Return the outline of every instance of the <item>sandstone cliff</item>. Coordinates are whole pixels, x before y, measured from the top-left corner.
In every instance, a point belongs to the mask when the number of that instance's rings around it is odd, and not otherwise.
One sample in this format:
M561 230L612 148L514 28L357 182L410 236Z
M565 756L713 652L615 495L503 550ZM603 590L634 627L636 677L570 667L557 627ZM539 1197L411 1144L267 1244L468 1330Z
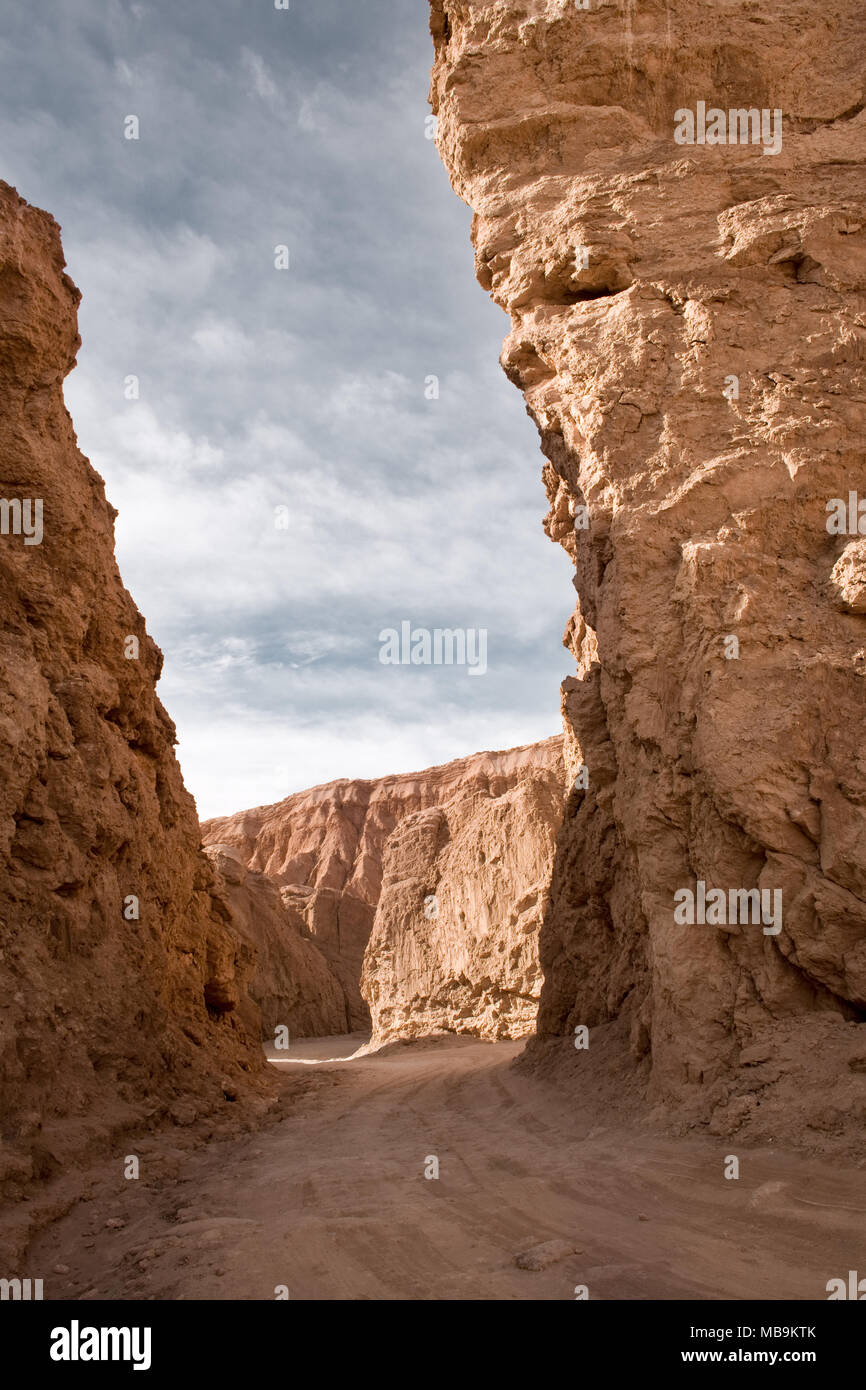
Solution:
M474 811L536 777L547 787L560 776L562 738L503 752L484 752L421 772L364 781L343 780L292 795L278 804L206 822L202 828L205 844L233 847L245 865L266 875L278 885L287 908L301 915L313 939L344 988L351 1029L369 1026L370 1012L361 992L362 966L380 897L385 846L396 827L407 829L400 842L411 861L411 871L428 881L434 862L420 859L432 851L429 840L423 837L424 814L448 805L460 807L459 824L467 830ZM411 972L405 977L391 977L389 987L397 1017L404 1017L418 990L418 980ZM401 921L396 900L389 901L386 934L395 941L409 923L420 926L414 900L406 923ZM520 873L532 876L544 851L540 846L519 862ZM535 969L527 956L522 965L514 964L514 981L525 964L528 981ZM423 918L428 950L431 924ZM402 861L394 849L393 873ZM417 854L412 847L416 829L419 834ZM513 904L505 889L500 902Z
M287 1028L290 1038L334 1035L349 1031L345 993L312 940L303 918L297 910L283 901L275 884L270 879L243 866L237 851L228 846L213 845L206 848L206 855L219 875L232 912L233 931L249 945L255 958L255 969L249 983L249 994L257 1007L263 1038L273 1044L277 1028ZM251 1027L259 1021L251 1018Z
M188 1124L198 1114L226 1115L234 1101L266 1088L257 1019L252 1033L242 1022L252 951L230 931L230 913L202 851L194 803L185 790L173 750L175 730L154 692L162 660L120 578L114 558L113 517L101 480L80 452L62 394L63 379L76 362L78 292L66 274L57 224L0 182L0 515L0 764L0 1187L5 1191L66 1168L70 1158L107 1141L114 1132L171 1117Z
M469 1033L487 1038L518 1038L533 1032L541 986L538 938L548 894L556 836L563 814L563 774L556 740L557 762L524 768L520 781L499 793L462 790L442 804L406 817L393 832L385 847L382 890L363 969L361 989L371 1008L374 1041L420 1036L439 1030Z
M866 1119L866 621L866 505L863 441L866 388L866 32L860 0L778 0L757 9L747 0L697 10L688 0L590 0L587 8L559 0L431 0L435 61L431 91L439 147L458 193L472 206L477 278L512 319L501 361L541 431L550 535L574 557L578 606L566 635L577 669L562 690L572 778L585 765L589 781L570 795L540 947L545 976L534 1055L558 1053L585 1075L590 1054L577 1054L564 1037L581 1024L624 1041L658 1101L678 1102L722 1131L772 1135L800 1125L835 1131ZM675 916L676 894L760 890L782 910L754 921L754 906L691 925ZM847 524L832 528L844 498Z

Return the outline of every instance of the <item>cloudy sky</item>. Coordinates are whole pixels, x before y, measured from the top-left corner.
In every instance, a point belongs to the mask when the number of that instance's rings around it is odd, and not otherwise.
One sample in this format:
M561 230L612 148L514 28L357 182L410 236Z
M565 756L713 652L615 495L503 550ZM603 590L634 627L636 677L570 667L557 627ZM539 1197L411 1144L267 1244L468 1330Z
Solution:
M292 0L287 11L268 0L86 0L48 5L0 0L0 176L60 221L70 273L83 292L80 360L65 389L80 440L116 508L120 570L166 657L159 693L178 727L180 760L203 817L262 804L331 778L378 776L548 736L559 728L558 683L572 667L560 639L573 601L568 558L542 534L545 504L536 431L496 362L508 321L474 281L469 212L453 193L425 127L431 46L424 0ZM379 633L407 621L415 628L487 629L488 673L473 679L465 667L383 666ZM289 269L276 268L276 247L288 247Z

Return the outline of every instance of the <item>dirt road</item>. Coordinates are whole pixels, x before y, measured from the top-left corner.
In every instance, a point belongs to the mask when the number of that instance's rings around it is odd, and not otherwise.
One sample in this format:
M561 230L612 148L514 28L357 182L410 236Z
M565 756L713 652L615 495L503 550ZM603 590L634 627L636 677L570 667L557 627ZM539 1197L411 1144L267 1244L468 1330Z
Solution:
M740 1179L725 1179L725 1157L738 1149L732 1141L672 1141L592 1125L559 1094L510 1068L521 1045L453 1041L407 1045L354 1060L314 1061L344 1054L358 1039L305 1043L285 1065L308 1071L314 1083L283 1121L264 1133L214 1144L178 1160L176 1177L149 1185L145 1162L140 1181L117 1180L116 1189L83 1203L35 1241L27 1270L45 1276L47 1298L270 1300L283 1285L292 1299L573 1300L576 1286L587 1286L590 1299L826 1299L827 1280L866 1267L866 1178L862 1172L767 1150L740 1152ZM575 1250L538 1271L517 1267L516 1255L554 1239ZM433 1157L439 1160L439 1178L424 1178Z

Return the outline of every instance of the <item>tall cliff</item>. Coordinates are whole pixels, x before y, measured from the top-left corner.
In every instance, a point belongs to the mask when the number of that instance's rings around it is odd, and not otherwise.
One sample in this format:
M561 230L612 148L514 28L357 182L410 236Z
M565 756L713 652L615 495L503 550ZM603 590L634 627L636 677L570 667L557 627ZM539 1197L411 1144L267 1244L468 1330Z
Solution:
M545 975L534 1058L568 1055L579 1070L605 1038L620 1038L656 1100L681 1104L723 1131L776 1134L795 1116L818 1131L863 1124L866 1114L866 471L863 436L866 419L866 32L861 1L729 0L708 9L683 0L431 0L435 60L431 92L439 148L456 190L473 209L476 276L512 320L501 361L541 432L550 536L573 556L578 604L565 636L577 668L562 690L573 789L559 841L541 950ZM590 1027L590 1053L577 1053L564 1037L582 1024Z
M232 847L246 866L271 878L279 887L286 907L301 917L314 941L344 988L351 1028L369 1027L370 1010L361 989L362 968L383 886L383 859L389 838L397 830L412 862L406 874L419 870L434 897L437 874L430 877L432 863L419 867L430 846L422 831L432 813L447 805L454 824L468 822L480 805L503 797L527 781L558 789L544 836L549 845L562 808L562 738L503 752L483 752L420 772L360 781L342 780L292 795L277 804L206 822L201 829L206 845ZM388 1034L399 1016L407 1018L407 1002L416 996L419 981L411 974L389 977L387 990L395 1011L389 1018ZM378 944L393 940L419 923L415 900L405 920L389 895L388 926ZM478 857L464 863L464 872L475 871ZM509 898L506 884L499 895L502 904ZM435 860L442 840L431 851ZM380 999L385 979L379 977Z
M460 789L437 805L407 816L395 829L385 845L381 893L363 967L361 990L370 1004L375 1041L420 1036L440 1029L494 1039L525 1037L534 1031L542 980L539 958L539 933L548 901L556 838L562 820L564 793L561 739L538 749L545 754L522 768L504 789Z
M255 1010L245 994L253 953L230 928L232 913L202 852L194 803L184 788L174 753L175 728L154 693L162 658L122 582L114 559L113 518L101 480L80 452L63 399L63 379L76 362L78 292L65 272L58 225L0 182L0 764L0 1191L14 1191L33 1177L49 1176L118 1131L172 1117L185 1123L199 1114L226 1115L234 1101L267 1089Z

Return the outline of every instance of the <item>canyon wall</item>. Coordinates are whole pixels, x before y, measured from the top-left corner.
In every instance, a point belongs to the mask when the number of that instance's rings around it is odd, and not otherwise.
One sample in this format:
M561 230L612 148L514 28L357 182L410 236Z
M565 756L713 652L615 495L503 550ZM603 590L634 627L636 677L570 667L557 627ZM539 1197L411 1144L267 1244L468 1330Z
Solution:
M375 1041L421 1036L440 1030L468 1033L490 1039L524 1037L534 1030L541 985L538 938L547 902L557 833L562 819L564 788L558 741L556 764L526 769L521 779L500 793L460 792L444 803L405 817L388 839L384 853L382 889L363 968L361 990L370 1007Z
M65 1171L72 1159L109 1142L114 1134L168 1119L187 1124L200 1115L219 1117L264 1106L273 1083L264 1073L258 1013L246 994L253 952L233 930L230 910L202 849L194 803L184 788L174 753L175 730L154 692L162 659L118 573L114 556L113 519L102 481L79 451L63 398L63 379L76 363L78 291L65 273L58 225L0 182L0 614L0 1142L0 1192L15 1193L30 1180Z
M412 861L406 872L435 885L434 862L442 843L425 835L426 817L447 806L452 820L468 833L475 812L529 782L547 790L556 785L561 815L562 777L562 738L503 752L485 752L420 772L360 781L342 780L292 795L277 804L206 822L201 829L206 844L232 848L244 865L269 877L279 887L285 906L304 921L312 939L343 987L351 1029L370 1027L370 1009L362 993L362 968L382 889L384 852L392 833L399 829L401 850L394 848L390 872L393 879L404 850ZM407 1019L409 1002L417 997L418 982L411 974L390 978L389 989L396 1012L388 1018L388 1033L398 1018ZM413 898L403 923L396 898L390 898L380 945L418 924L417 902ZM509 860L500 867L520 869L522 886L534 875L552 837L556 813L552 811L543 846L540 842L517 864ZM535 945L524 943L524 957L500 977L515 984L522 972L535 989L537 966L530 960ZM501 903L510 902L508 884L499 889ZM385 987L377 966L369 977ZM464 909L474 914L476 903L467 899ZM431 924L422 916L428 946ZM464 871L471 871L471 860L462 859Z
M337 1035L349 1031L347 1007L343 989L311 938L301 913L282 899L278 888L267 876L245 868L237 851L226 845L209 845L204 852L218 874L231 909L234 932L250 945L256 963L247 988L259 1011L262 1037L273 1045L277 1029L286 1028L290 1038Z
M565 636L577 666L562 688L571 786L541 939L544 984L531 1066L564 1061L585 1077L595 1051L616 1045L629 1075L639 1074L661 1111L674 1106L723 1134L850 1133L866 1121L866 511L866 408L866 33L861 0L725 1L708 9L683 0L496 0L431 0L435 56L431 92L439 149L458 193L472 208L476 277L512 320L501 361L541 432L550 536L573 556L578 604ZM577 1051L568 1039L581 1024L590 1029L589 1052Z

